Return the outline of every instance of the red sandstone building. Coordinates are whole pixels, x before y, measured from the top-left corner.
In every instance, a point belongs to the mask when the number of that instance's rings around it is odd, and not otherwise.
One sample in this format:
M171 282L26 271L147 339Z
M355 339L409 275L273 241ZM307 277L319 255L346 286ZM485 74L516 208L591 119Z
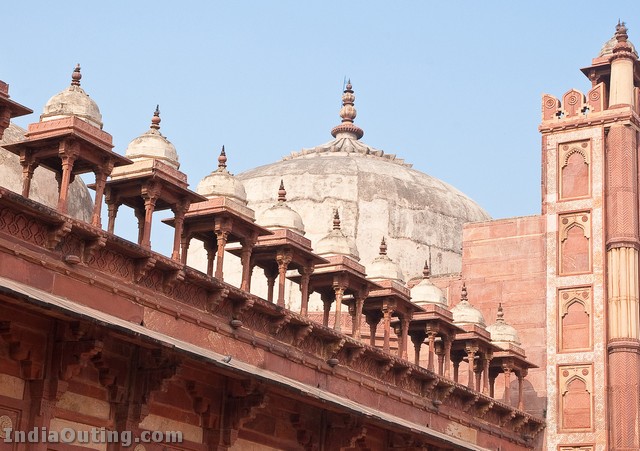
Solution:
M125 449L125 443L9 443L14 431L129 431L138 438L146 431L180 431L181 443L133 443L135 450L539 450L640 450L638 249L640 245L638 154L640 122L640 62L623 25L584 71L592 85L587 95L571 89L561 99L545 94L542 104L542 214L535 216L469 223L463 229L462 273L432 276L427 265L422 276L405 285L403 271L389 255L394 244L392 233L370 265L361 263L357 245L337 213L330 233L317 242L305 236L304 222L281 183L278 202L256 218L241 182L227 171L224 150L217 170L200 183L207 189L190 190L173 145L161 134L158 110L148 132L131 142L124 155L113 149L97 106L80 87L80 68L73 72L71 87L49 100L41 117L23 134L8 119L31 111L10 99L7 85L0 82L0 124L5 172L13 158L21 180L17 187L9 174L0 179L0 450ZM335 141L299 157L320 158L343 154L373 161L394 160L361 144L363 131L355 125L354 95L350 83L343 94L342 123L332 131ZM175 230L171 256L159 255L149 242L154 215L163 210L171 211L168 222ZM119 206L133 209L140 225L137 244L113 234ZM76 175L95 173L95 193L82 216ZM187 252L193 237L203 242L208 258L202 271L188 264ZM52 204L41 203L38 167L48 168L49 183L58 183ZM240 256L241 284L231 284L226 267ZM259 269L264 270L268 294L262 298L254 280ZM310 294L320 293L323 312L309 311ZM300 287L303 297L299 308L288 301ZM102 221L103 196L107 203L108 221ZM497 319L487 327L485 318Z

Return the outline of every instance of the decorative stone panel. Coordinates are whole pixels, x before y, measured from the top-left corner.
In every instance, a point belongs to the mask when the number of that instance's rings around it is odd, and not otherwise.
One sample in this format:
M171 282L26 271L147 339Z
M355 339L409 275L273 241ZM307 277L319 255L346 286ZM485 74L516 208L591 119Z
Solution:
M591 192L591 148L590 139L585 141L569 143L563 143L559 145L558 154L558 163L559 185L558 190L559 200L582 198L590 196Z
M560 413L560 421L557 428L565 432L574 431L585 431L592 430L593 426L593 369L591 364L587 365L576 365L558 366L558 382L559 390L558 409Z
M575 288L559 289L558 294L558 352L571 352L591 350L593 345L592 320L592 291L591 287L579 287Z
M559 221L559 271L559 275L578 274L587 273L591 271L591 226L590 211L558 215Z

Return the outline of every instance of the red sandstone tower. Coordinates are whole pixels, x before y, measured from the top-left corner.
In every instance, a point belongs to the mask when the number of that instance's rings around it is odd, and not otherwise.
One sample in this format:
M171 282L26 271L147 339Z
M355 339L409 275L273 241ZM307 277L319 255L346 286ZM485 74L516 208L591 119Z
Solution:
M640 413L638 383L640 375L640 341L638 293L638 251L640 247L638 187L638 156L640 63L636 51L628 40L625 24L619 22L614 38L606 43L599 55L584 72L593 83L586 97L577 90L570 90L560 100L548 95L543 96L543 121L540 127L543 138L543 216L546 222L547 268L547 378L548 412L547 448L565 450L640 450Z

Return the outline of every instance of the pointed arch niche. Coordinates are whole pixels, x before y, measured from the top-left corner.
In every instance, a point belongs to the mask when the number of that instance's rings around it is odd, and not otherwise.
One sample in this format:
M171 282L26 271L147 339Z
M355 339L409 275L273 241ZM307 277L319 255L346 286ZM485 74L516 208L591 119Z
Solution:
M559 274L562 275L588 273L591 269L591 229L590 212L580 212L568 214L559 215Z
M585 431L592 430L593 426L593 372L592 365L574 365L570 366L558 366L559 401L560 421L557 427L563 431Z
M560 289L558 292L558 346L559 352L566 352L587 351L592 349L592 291L591 287L581 287L577 288Z
M591 142L588 140L586 141L559 144L558 153L558 177L559 183L558 190L559 200L564 200L589 197L591 194Z

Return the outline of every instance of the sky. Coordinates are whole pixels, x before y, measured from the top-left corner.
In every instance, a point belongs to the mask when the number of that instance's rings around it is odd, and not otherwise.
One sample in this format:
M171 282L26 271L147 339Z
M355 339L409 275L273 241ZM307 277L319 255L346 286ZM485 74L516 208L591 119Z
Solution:
M114 137L115 151L123 154L129 141L147 130L156 104L161 105L161 132L175 145L192 188L215 167L220 147L225 144L230 172L236 173L276 161L289 153L330 141L330 129L339 123L340 98L345 77L351 79L356 96L357 124L366 131L362 141L373 147L398 155L418 169L455 186L485 208L494 219L540 213L540 143L541 97L544 92L559 97L573 87L586 93L591 84L578 69L588 66L614 31L618 18L627 22L631 42L640 42L640 9L635 1L616 1L611 8L594 1L445 1L305 1L84 1L10 1L2 6L2 30L5 41L0 58L0 79L10 84L11 98L33 109L35 114L15 120L21 127L37 120L47 99L68 86L75 63L82 64L82 87L97 102L103 115L104 129Z

